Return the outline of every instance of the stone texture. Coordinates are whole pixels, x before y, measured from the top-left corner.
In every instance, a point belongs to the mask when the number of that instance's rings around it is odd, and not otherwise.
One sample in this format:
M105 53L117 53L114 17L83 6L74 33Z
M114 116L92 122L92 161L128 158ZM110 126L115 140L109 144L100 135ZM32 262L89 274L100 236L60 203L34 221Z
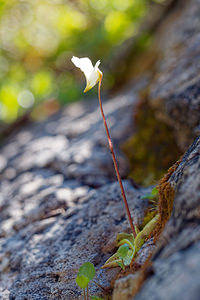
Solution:
M9 266L11 270L19 272L11 289L11 298L16 299L23 299L23 297L34 299L77 299L80 292L75 283L75 279L77 271L80 265L86 261L90 261L94 264L97 271L96 281L105 287L108 287L110 280L114 278L120 269L106 270L101 270L102 263L105 262L115 249L114 242L117 232L127 230L128 226L125 216L123 204L120 198L119 188L117 182L89 193L81 208L76 207L75 213L71 216L67 211L58 217L54 217L34 222L30 224L11 237L6 239L3 244L5 258L9 256ZM143 217L143 208L144 202L140 200L140 194L127 182L125 186L132 211L135 215ZM90 290L92 294L101 292L92 283Z
M115 281L114 289L112 297L113 300L128 300L132 299L132 296L137 288L137 284L138 276L137 274L130 274L127 276L122 278Z
M200 1L198 0L190 1L178 1L178 4L174 11L167 17L159 29L155 39L156 50L160 51L160 58L154 68L154 76L149 86L149 103L155 110L155 117L159 120L164 121L171 126L179 146L183 150L187 150L183 158L181 163L169 180L175 191L175 197L172 215L163 232L157 244L152 260L152 265L149 270L149 275L143 284L136 296L132 299L137 300L144 300L149 299L156 300L160 299L167 300L174 299L195 300L199 299L200 291L200 261L199 257L200 243L200 143L200 137L198 137L190 147L195 137L199 135L200 121L199 73L200 69L199 59L200 55ZM130 294L135 294L134 288L138 283L138 278L135 274L132 280L132 285L129 277L118 280L115 287L114 294L114 299L122 299L125 289L127 299L131 299ZM125 286L121 291L118 286Z
M105 287L109 286L111 280L119 273L119 268L111 270L102 270L101 266L115 250L115 240L117 232L127 230L129 226L126 220L124 207L121 199L119 187L116 182L111 157L107 147L107 142L100 114L97 99L93 101L77 103L69 106L63 111L42 123L30 124L7 139L1 149L1 158L0 207L1 211L0 242L0 289L3 299L79 299L80 291L75 282L76 273L81 264L86 261L93 262L97 271L97 281ZM138 90L146 84L145 80L119 95L104 105L120 165L121 173L126 174L128 170L126 159L116 146L122 141L129 136L133 129L132 122L132 109L137 99ZM147 191L134 188L130 182L124 182L133 217L139 225L142 221L147 202L139 197ZM102 294L101 290L92 284L90 288L92 294ZM145 256L141 253L141 260Z
M42 123L29 124L11 135L1 147L0 164L0 298L13 300L80 299L80 291L74 281L79 266L86 261L94 262L97 273L96 279L104 288L108 288L119 272L118 268L111 270L100 269L102 265L115 250L115 238L117 232L128 231L128 225L106 140L97 100L77 103L70 106ZM151 273L134 299L140 300L145 299L199 299L200 263L199 255L200 245L200 209L199 205L200 183L200 138L198 138L189 149L174 174L169 179L175 190L175 195L173 212L156 247ZM179 1L179 6L166 20L157 35L156 45L162 53L162 58L158 61L154 78L149 86L151 105L156 108L156 117L161 118L171 125L181 148L186 149L199 131L199 64L200 0ZM132 114L140 90L145 88L149 82L141 77L137 82L110 101L106 101L104 106L120 166L121 175L125 176L128 172L128 164L118 145L133 133ZM141 196L151 189L136 188L130 181L124 181L131 212L137 224L141 223L148 205L147 200L141 200ZM122 299L126 294L129 300L136 286L135 281L136 276L129 275L128 279L116 281L114 296ZM150 239L139 252L136 262L141 266L154 247ZM101 295L102 291L92 283L90 287L91 294ZM117 289L123 293L116 294Z
M161 59L157 61L154 79L151 83L150 88L150 104L157 109L157 118L164 120L173 127L177 142L181 149L185 151L192 142L194 138L200 134L200 75L199 77L200 69L200 0L193 0L191 1L180 1L177 7L164 22L159 30L155 40L156 50L160 52Z
M173 213L162 234L156 248L153 259L152 274L144 283L140 291L134 299L139 300L151 298L152 299L182 299L186 300L193 299L199 299L200 292L200 288L199 284L200 280L200 258L199 254L200 248L200 177L200 138L199 136L187 151L181 163L169 180L176 191L175 195Z

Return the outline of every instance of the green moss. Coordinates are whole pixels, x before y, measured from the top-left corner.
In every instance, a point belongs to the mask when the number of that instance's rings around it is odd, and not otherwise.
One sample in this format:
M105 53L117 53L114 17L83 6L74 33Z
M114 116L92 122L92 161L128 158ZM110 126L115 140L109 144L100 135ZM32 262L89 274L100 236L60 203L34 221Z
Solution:
M145 216L143 222L141 226L142 229L154 218L157 212L158 211L154 210L152 211L148 211Z
M172 129L165 123L155 118L155 112L153 108L149 105L147 97L143 96L140 101L136 109L136 112L134 117L136 126L136 133L133 137L126 141L122 148L129 160L131 168L131 173L130 171L129 177L133 178L137 183L147 186L156 182L161 178L168 168L180 157L181 153L177 145L174 137Z

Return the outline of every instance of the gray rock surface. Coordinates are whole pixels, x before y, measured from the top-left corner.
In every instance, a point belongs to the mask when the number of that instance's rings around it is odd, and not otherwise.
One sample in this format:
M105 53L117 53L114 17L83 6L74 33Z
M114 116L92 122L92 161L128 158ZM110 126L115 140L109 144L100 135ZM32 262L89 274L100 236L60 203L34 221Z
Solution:
M177 143L182 150L189 148L184 156L181 163L169 180L175 191L175 197L172 215L163 232L157 244L152 260L153 264L149 271L149 276L144 282L140 290L134 298L132 296L137 288L139 274L130 275L116 281L113 296L113 300L122 299L147 300L145 299L158 300L169 300L173 299L196 300L200 298L200 251L200 147L200 137L198 137L190 147L189 146L200 131L200 87L199 83L200 59L200 0L190 1L179 1L179 5L176 8L165 20L158 31L155 41L156 49L160 52L161 56L155 67L155 74L149 86L150 96L149 102L151 106L155 108L156 115L154 116L159 120L163 120L172 127Z
M176 192L175 194L173 212L171 217L165 228L157 245L153 259L152 274L144 283L140 291L134 299L136 300L153 299L165 299L169 300L174 299L195 300L199 299L200 291L200 257L199 253L200 249L200 138L199 136L185 154L181 163L169 180Z
M131 299L134 292L137 287L138 274L129 274L128 276L124 277L121 278L115 281L115 283L112 298L114 300L127 300Z
M115 250L115 238L117 232L129 230L118 185L116 181L112 161L108 148L97 99L93 101L77 103L70 106L42 123L30 124L15 132L7 139L1 148L0 159L0 299L13 300L80 299L80 290L74 282L79 265L86 261L94 263L97 273L96 280L106 288L119 272L118 268L111 270L102 270L101 266ZM173 299L194 300L199 299L200 265L199 253L200 247L200 200L200 138L198 138L186 153L181 163L169 180L176 191L173 212L156 247L151 274L146 280L135 299ZM157 111L156 117L163 119L171 125L174 130L179 146L185 150L199 131L200 108L199 95L199 64L200 0L181 1L176 11L169 16L157 35L157 45L163 53L162 59L158 61L155 77L149 86L151 97L150 101ZM138 82L110 101L106 101L104 106L120 166L121 175L126 176L129 165L117 146L133 133L132 114L140 90L149 83L141 77ZM137 224L142 222L148 203L140 197L150 189L139 189L133 186L130 181L124 181L131 212ZM137 258L138 264L142 264L154 246L150 240L141 250ZM91 294L102 295L102 290L91 283L90 290ZM126 289L127 282L123 279L115 284ZM129 276L128 283L133 290L134 276Z
M117 232L127 230L128 226L125 215L123 204L120 198L120 192L117 183L105 186L97 191L90 192L82 204L73 211L73 215L64 212L59 216L33 222L22 229L13 237L7 238L3 245L6 257L9 256L9 265L11 269L19 272L11 288L11 299L23 299L23 297L34 299L78 299L80 291L75 282L76 273L81 264L87 261L93 262L97 271L96 281L105 287L108 287L110 280L114 278L119 271L118 269L106 270L101 269L102 263L107 260L114 250L114 242ZM131 207L131 211L142 219L144 202L141 201L140 194L127 182L125 186ZM92 284L89 291L93 294L102 292Z
M200 46L200 0L192 0L190 1L180 1L177 7L163 23L159 30L155 40L156 50L160 52L161 59L157 63L154 79L151 84L150 89L150 104L157 109L157 117L165 121L173 127L177 142L181 149L185 151L192 142L194 138L200 134Z
M110 280L115 277L120 269L108 270L102 270L101 266L115 250L115 244L116 232L127 231L129 227L125 215L125 210L121 199L119 187L116 181L111 157L107 147L107 142L100 114L97 99L93 101L77 103L67 107L64 111L52 117L43 123L31 124L13 134L1 148L1 159L0 206L1 210L0 229L0 291L2 299L66 299L79 299L80 291L75 282L76 273L81 264L88 260L95 264L97 272L97 281L105 287L110 286ZM104 106L113 139L116 146L132 132L132 111L134 104L137 100L137 91L144 85L146 81L137 85L111 100L106 102ZM139 199L144 190L136 190L128 180L125 187L132 214L138 224L142 222L147 201ZM121 173L125 175L128 169L126 161L120 150L116 147ZM103 292L91 284L91 294Z

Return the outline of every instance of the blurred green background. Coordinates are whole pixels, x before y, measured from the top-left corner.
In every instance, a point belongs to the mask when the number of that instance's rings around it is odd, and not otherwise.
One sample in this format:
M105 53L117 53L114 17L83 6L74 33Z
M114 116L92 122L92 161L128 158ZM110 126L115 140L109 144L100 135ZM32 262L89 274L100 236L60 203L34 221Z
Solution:
M0 122L11 122L20 116L28 109L34 108L33 117L40 119L60 108L63 104L83 98L83 90L85 83L83 74L70 63L72 55L80 57L88 56L95 63L99 58L101 61L100 69L104 72L104 86L107 90L115 85L115 76L109 72L109 67L106 71L106 65L112 60L112 56L124 41L137 34L141 20L147 13L150 0L35 0L0 0ZM96 90L91 90L84 98L93 96Z

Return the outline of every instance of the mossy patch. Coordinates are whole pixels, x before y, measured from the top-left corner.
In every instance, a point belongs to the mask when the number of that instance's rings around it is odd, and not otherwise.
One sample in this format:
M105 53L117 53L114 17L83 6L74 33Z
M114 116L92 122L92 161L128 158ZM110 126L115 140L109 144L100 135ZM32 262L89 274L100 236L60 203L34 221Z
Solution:
M131 171L129 175L133 180L142 185L147 186L154 183L161 178L168 168L180 157L181 153L176 143L172 128L162 121L156 119L155 114L155 110L148 104L148 97L144 94L141 98L135 112L134 119L136 130L136 134L124 143L122 148L129 160Z
M158 196L159 194L158 200L158 204L157 209L159 214L159 218L155 229L152 233L153 238L155 243L157 239L158 239L165 226L171 215L173 209L173 205L175 192L171 185L169 181L169 179L173 173L177 168L181 161L181 159L180 159L171 167L170 167L168 171L163 177L160 181L158 185Z
M143 220L143 222L140 229L143 229L155 216L157 212L156 208L152 208L152 210L147 210L147 211Z
M171 167L170 167L168 171L159 182L158 187L158 202L157 209L159 214L159 218L157 222L157 225L153 232L152 232L150 237L154 237L154 243L156 242L163 230L167 221L168 221L171 215L173 209L173 205L175 192L171 185L169 181L169 179L175 170L176 170L180 163L182 159L180 159ZM152 260L151 262L152 252L146 260L143 266L139 268L139 274L137 278L137 280L135 284L136 287L133 295L131 296L133 297L138 293L142 286L145 280L153 274L154 270ZM138 270L133 263L131 271L134 273L138 271ZM150 214L149 217L151 217Z

